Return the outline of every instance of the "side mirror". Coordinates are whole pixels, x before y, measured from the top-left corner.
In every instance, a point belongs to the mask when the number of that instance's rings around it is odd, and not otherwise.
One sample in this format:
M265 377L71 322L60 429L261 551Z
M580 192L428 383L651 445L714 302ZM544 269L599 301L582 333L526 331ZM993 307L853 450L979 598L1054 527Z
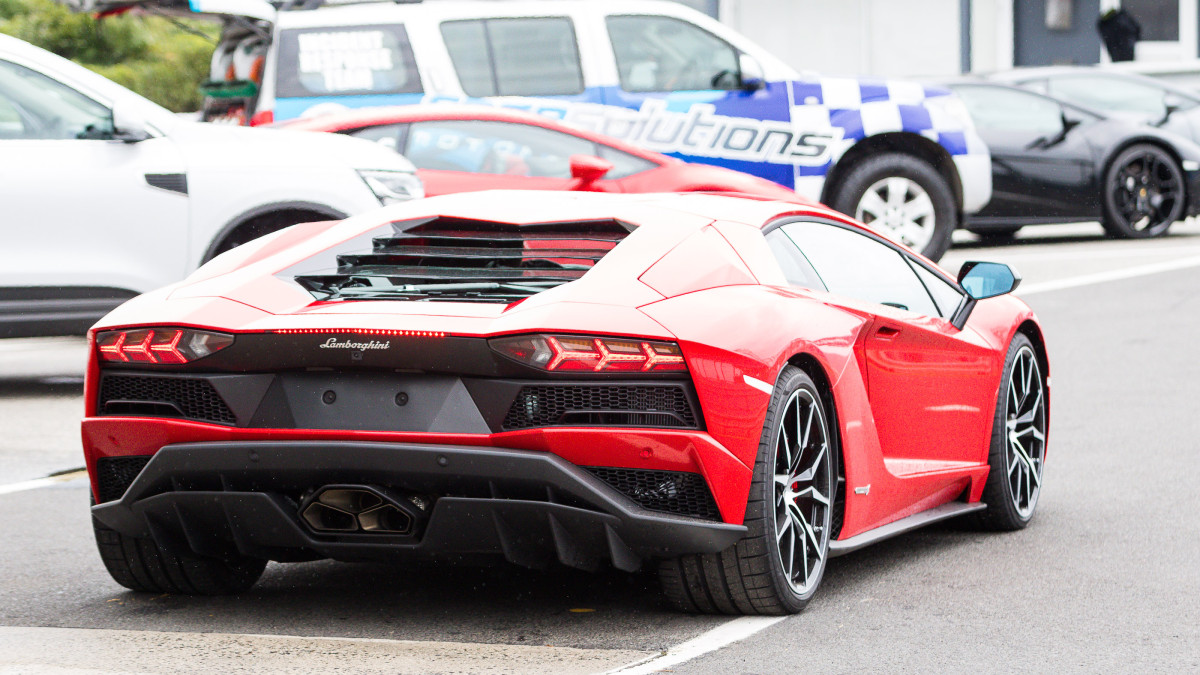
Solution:
M588 185L600 179L615 167L611 162L595 156L576 154L569 157L570 170L572 177L580 181L580 187Z
M969 261L963 264L958 275L958 281L971 299L976 300L994 297L1009 293L1016 289L1022 278L1018 273L1006 264L990 262Z
M1164 93L1162 102L1163 104L1163 116L1158 121L1154 122L1154 126L1161 126L1167 122L1174 113L1187 107L1187 100L1175 93L1169 91Z
M741 89L748 92L752 92L764 89L766 87L765 76L763 69L760 63L752 57L744 53L739 55L740 85Z
M112 116L113 128L112 139L130 143L134 143L147 140L153 137L143 120L135 116L124 106L119 103L112 107Z

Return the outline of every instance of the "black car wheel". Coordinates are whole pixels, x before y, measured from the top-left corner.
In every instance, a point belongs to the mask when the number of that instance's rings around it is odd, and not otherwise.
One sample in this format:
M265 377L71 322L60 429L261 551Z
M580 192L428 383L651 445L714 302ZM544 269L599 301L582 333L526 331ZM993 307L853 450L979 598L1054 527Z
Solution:
M93 517L94 534L102 560L111 577L119 584L133 591L195 595L224 595L242 592L254 585L264 571L266 560L238 556L228 559L206 558L173 554L160 548L150 539L128 537L105 526Z
M1148 238L1164 234L1172 224L1184 214L1186 191L1182 170L1174 159L1162 149L1154 145L1138 144L1125 149L1114 160L1108 168L1104 185L1105 229L1111 236L1123 238Z
M824 573L832 531L832 515L837 483L837 450L822 395L811 378L799 368L787 367L780 375L767 412L745 517L748 533L741 541L720 553L689 555L661 562L659 573L664 593L678 607L689 612L761 614L783 614L799 612L815 594Z
M877 230L885 233L934 261L938 260L950 246L952 234L958 223L956 202L951 188L944 177L926 162L913 156L899 153L882 153L855 164L840 182L831 201L833 208L849 215Z
M1042 478L1048 417L1046 382L1032 343L1025 335L1018 333L1010 344L999 390L989 454L990 470L982 498L988 507L976 517L977 524L985 530L1015 530L1024 528L1032 518L1039 498Z

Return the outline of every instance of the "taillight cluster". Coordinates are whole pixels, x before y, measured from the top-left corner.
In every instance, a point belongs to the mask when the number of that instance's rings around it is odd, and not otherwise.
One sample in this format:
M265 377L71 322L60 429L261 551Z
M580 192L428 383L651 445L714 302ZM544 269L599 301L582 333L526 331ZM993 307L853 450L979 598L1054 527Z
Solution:
M231 335L191 329L167 328L141 328L130 330L107 331L96 334L96 343L101 360L108 362L168 364L183 364L202 358L227 347L233 343L235 337Z
M658 372L687 370L680 348L675 343L624 338L567 336L561 335L528 335L492 339L488 342L494 350L519 362L548 371L560 372L573 371L606 372Z

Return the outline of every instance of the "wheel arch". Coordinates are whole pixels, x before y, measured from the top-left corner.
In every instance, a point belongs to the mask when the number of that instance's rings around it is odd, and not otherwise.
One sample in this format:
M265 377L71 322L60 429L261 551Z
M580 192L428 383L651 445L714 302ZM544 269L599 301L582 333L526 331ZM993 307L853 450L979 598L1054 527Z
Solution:
M830 430L837 448L838 457L837 472L837 481L839 488L834 502L831 541L837 539L844 521L845 509L845 454L841 437L839 421L832 386L832 381L824 367L817 358L810 354L802 352L789 357L787 364L803 370L814 381L823 397L827 417L830 421Z
M1116 158L1123 152L1134 145L1148 145L1153 146L1167 153L1173 160L1179 169L1183 173L1182 165L1183 159L1176 148L1169 142L1163 139L1151 136L1135 136L1124 139L1113 147L1104 160L1101 171L1097 178L1103 200L1103 191L1107 189L1105 182L1109 171L1115 162ZM1183 184L1185 202L1189 198L1186 174Z
M1030 319L1027 319L1017 327L1016 333L1025 335L1033 345L1034 350L1038 360L1038 365L1047 379L1050 375L1048 355L1045 342L1044 337L1040 328L1036 322Z
M340 220L346 218L348 214L323 204L303 201L286 201L261 205L245 211L228 222L209 243L201 260L201 264L212 259L229 237L242 228L251 225L264 219L288 213L306 214L300 217L305 218L309 214L315 216L314 220ZM306 222L302 219L295 222Z
M913 132L889 132L869 136L857 142L846 151L827 174L820 201L829 204L836 195L851 167L873 154L890 152L908 155L928 163L946 180L954 196L956 208L961 218L963 199L963 189L961 179L951 156L946 149L934 141Z

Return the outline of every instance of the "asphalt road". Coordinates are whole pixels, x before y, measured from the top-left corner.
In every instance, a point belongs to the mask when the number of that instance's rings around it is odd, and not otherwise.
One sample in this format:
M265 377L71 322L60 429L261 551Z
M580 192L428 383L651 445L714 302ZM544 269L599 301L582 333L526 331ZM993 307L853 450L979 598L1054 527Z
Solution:
M1023 295L1040 315L1050 344L1053 387L1051 437L1039 513L1028 530L1007 534L980 534L948 525L913 533L832 561L820 593L803 614L776 622L674 614L659 601L654 578L616 573L534 572L512 567L393 567L325 562L270 566L260 584L241 597L216 599L129 594L108 579L93 548L88 520L86 483L78 478L18 484L80 465L77 422L82 408L79 386L83 349L79 341L8 341L0 349L0 673L124 672L354 672L433 673L603 672L647 660L622 672L745 673L900 671L1011 672L1200 671L1200 440L1200 365L1194 336L1200 333L1200 226L1189 224L1162 241L1105 241L1094 226L1039 228L1017 246L985 247L964 242L943 261L951 270L967 259L1002 260L1024 272Z

